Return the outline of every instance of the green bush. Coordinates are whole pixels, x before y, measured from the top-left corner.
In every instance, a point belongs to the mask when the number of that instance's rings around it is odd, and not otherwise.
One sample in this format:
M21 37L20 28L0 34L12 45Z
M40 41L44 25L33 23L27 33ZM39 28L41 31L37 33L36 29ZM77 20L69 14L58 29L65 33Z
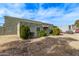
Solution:
M23 39L28 39L30 35L30 28L27 26L22 25L21 27L20 25L20 37Z
M51 34L54 35L60 35L60 31L61 32L59 28L57 27L53 27L51 30Z
M39 30L41 31L37 31L38 38L39 37L47 36L47 33L43 30Z

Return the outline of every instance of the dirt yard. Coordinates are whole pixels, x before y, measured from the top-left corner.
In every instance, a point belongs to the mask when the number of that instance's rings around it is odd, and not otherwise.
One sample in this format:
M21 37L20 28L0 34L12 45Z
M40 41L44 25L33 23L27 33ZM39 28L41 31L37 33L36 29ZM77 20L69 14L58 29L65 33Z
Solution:
M67 39L67 37L72 38L76 40L78 40L78 41L75 41L69 42L69 45L76 49L79 49L79 38L79 34L78 33L76 34L66 34L58 36L50 36L54 38L60 37L64 37L62 38L66 37Z
M16 36L18 35L0 35L0 45L6 43L13 41L19 40L20 39Z
M16 55L21 56L19 55L24 56L29 56L27 55L32 56L30 55L35 56L47 56L45 55L50 56L58 56L56 55L61 56L70 56L75 55L73 56L79 55L79 34L63 34L65 35L55 36L50 36L38 38L26 40L22 40L15 35L0 36L0 55L4 55L7 56L5 55L11 56L9 55L14 56L18 56Z

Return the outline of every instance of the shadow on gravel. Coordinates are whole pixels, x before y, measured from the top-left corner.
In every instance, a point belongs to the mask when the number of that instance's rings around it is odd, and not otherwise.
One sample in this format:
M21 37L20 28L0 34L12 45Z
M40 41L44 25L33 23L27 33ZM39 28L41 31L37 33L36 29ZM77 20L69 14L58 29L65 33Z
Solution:
M4 44L3 46L2 44L2 47L5 46L8 48L0 52L0 55L4 56L8 56L6 55L11 56L78 56L79 54L79 50L73 49L73 48L69 46L68 42L74 41L78 41L77 40L70 38L60 38L62 37L56 38L46 37L45 39L38 42L30 43L29 44L30 40L22 41L16 41Z

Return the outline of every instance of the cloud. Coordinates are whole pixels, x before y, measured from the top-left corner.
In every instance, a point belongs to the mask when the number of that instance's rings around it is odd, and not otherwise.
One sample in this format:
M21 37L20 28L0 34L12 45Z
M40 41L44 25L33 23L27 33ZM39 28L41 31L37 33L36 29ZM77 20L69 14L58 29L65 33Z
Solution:
M74 24L75 20L79 19L79 4L67 4L69 3L65 4L60 4L59 6L59 4L55 6L54 5L56 4L51 4L51 8L49 5L49 4L24 4L20 3L22 4L10 3L12 4L0 4L0 23L3 23L4 21L3 16L7 15L10 16L22 18L30 19L43 22L50 23L58 26L62 29L68 30L66 29L68 29L68 25L73 24ZM44 8L47 6L48 5L48 8Z

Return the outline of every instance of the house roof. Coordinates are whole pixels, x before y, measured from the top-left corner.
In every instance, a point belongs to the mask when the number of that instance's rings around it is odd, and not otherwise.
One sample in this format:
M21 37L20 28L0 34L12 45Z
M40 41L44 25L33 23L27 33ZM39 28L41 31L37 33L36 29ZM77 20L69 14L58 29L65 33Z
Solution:
M17 19L17 21L21 21L33 23L38 24L49 25L53 26L53 24L50 24L38 21L33 21L29 19L17 18L18 17L7 16L3 16L9 18Z

